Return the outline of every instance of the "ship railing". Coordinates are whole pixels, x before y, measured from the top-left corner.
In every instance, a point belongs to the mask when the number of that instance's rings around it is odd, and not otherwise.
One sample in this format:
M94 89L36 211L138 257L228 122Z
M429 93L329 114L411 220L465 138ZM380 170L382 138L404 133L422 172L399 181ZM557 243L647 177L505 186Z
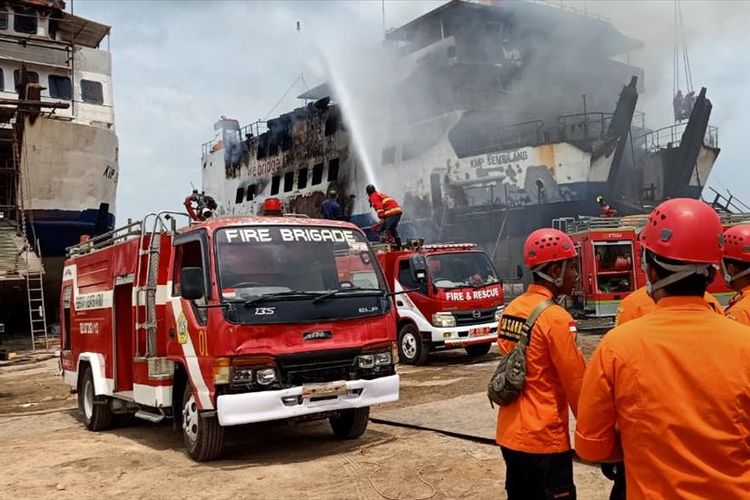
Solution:
M580 140L587 140L603 138L606 134L614 115L612 113L594 112L581 113L558 116L559 132L561 141Z
M250 137L257 137L264 133L268 130L266 122L261 120L258 120L242 127L237 131L240 141ZM201 146L202 155L205 156L216 151L219 143L223 141L222 132L218 132L212 140L204 142Z
M544 120L533 120L513 124L485 129L478 133L467 139L467 143L466 148L479 154L488 153L502 150L525 147L534 146L545 143L550 141L544 132Z
M650 152L656 152L663 149L678 148L680 145L682 137L688 122L683 122L648 132L636 138L635 143L642 144L645 149ZM708 126L703 141L705 146L714 148L718 148L718 128L715 126Z

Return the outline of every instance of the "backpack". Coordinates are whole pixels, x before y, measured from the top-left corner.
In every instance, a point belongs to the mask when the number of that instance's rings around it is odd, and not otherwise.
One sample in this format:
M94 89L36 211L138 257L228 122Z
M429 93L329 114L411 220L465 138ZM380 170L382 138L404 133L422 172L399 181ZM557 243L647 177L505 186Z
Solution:
M522 392L526 376L526 349L530 339L530 335L534 325L542 312L556 303L551 299L545 299L536 306L524 323L519 326L517 334L519 339L515 347L509 352L501 356L499 363L488 384L487 395L491 405L494 409L494 403L502 407L510 404L518 398ZM498 333L501 328L498 324Z

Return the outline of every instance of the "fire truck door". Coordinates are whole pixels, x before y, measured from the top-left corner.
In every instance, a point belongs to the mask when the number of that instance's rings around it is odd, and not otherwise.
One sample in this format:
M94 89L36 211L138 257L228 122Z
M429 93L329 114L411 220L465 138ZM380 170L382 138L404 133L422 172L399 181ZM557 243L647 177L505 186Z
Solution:
M134 329L133 331L132 283L115 286L114 291L114 309L116 373L116 391L132 390L133 378L133 361L134 357L133 344Z

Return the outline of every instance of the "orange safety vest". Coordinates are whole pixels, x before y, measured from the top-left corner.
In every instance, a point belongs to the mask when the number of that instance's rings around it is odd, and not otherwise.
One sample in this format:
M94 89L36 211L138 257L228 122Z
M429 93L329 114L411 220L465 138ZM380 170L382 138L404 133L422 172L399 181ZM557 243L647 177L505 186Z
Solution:
M750 326L750 285L733 296L728 305L725 311L725 315L729 318L737 321L745 325Z
M615 326L618 326L656 310L656 303L648 294L645 286L631 293L621 301L616 314ZM707 303L716 313L723 314L723 308L711 293L705 292L704 299Z
M629 499L680 498L746 498L750 489L750 365L750 328L715 313L702 298L670 296L660 299L655 311L612 330L604 336L588 364L579 400L575 441L576 454L587 460L598 461L618 458L624 452L627 494Z
M538 318L532 330L526 353L526 379L523 391L515 402L499 409L496 440L499 445L518 451L530 453L556 453L571 450L568 419L568 405L576 413L579 394L586 363L576 344L576 332L575 321L564 308L555 305L546 309ZM503 312L503 318L524 322L541 301L552 297L552 293L545 287L531 284L525 293L513 300ZM515 342L504 338L500 330L498 342L501 352L507 353L515 347Z
M402 213L402 209L396 200L385 194L376 191L369 195L370 204L376 211L379 218L400 214Z

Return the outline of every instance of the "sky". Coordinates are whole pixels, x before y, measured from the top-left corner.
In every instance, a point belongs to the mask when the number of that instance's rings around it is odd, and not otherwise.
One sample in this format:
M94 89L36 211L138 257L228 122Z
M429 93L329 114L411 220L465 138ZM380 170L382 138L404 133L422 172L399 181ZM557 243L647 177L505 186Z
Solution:
M444 3L440 1L378 1L211 1L128 1L74 0L75 14L112 26L110 49L112 53L116 127L120 144L117 218L122 224L127 218L140 219L146 212L180 208L182 199L201 181L201 144L214 136L213 123L223 114L245 124L293 109L303 88L300 83L279 103L279 99L302 72L310 88L325 80L325 65L320 53L332 50L355 51L378 43L383 38L383 8L386 28L396 27ZM695 87L706 86L714 107L711 124L719 127L719 141L722 151L707 184L723 191L729 190L750 205L750 166L745 155L747 123L750 116L750 59L746 31L750 18L750 2L682 1L683 24ZM608 17L623 34L645 41L643 48L631 53L630 63L644 67L646 92L639 100L638 109L646 112L648 124L654 129L671 124L674 27L672 1L580 1L553 2ZM301 21L301 39L294 26Z

